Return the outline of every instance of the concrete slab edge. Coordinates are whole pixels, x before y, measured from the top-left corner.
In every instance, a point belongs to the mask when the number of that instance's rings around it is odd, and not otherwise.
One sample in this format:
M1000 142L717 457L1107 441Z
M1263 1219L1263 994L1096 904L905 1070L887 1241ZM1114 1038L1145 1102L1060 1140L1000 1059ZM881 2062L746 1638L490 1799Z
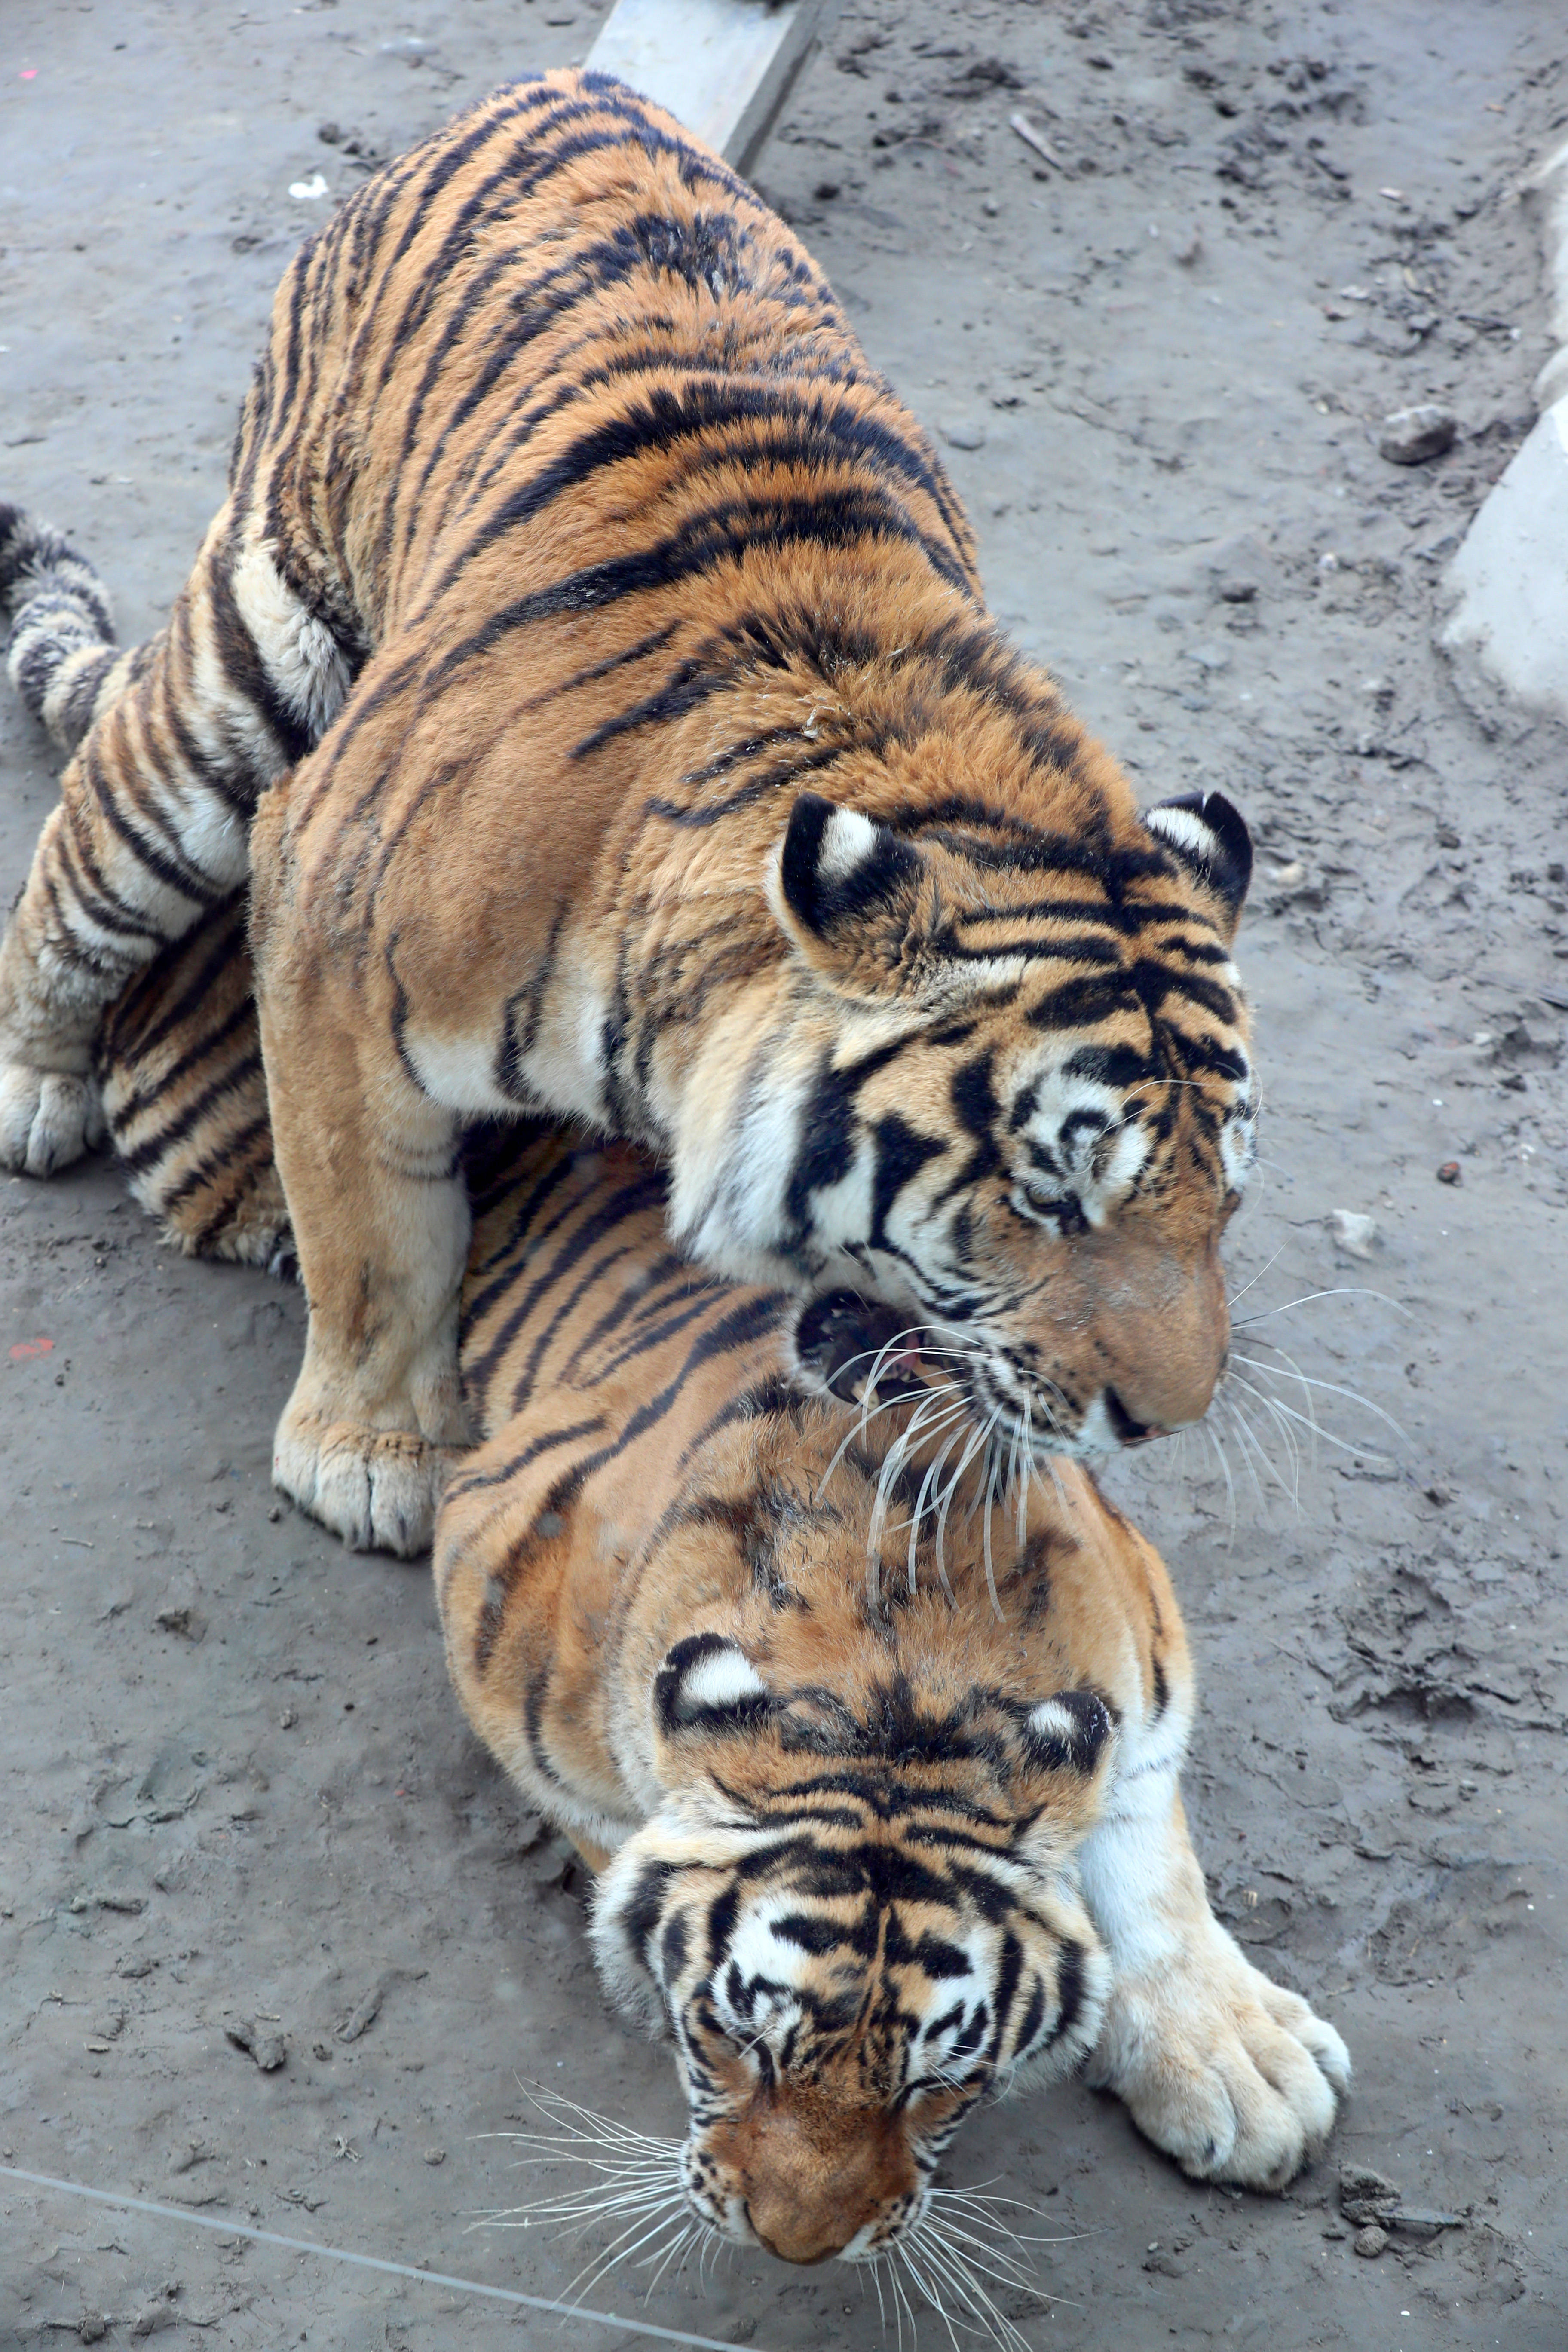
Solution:
M1479 716L1486 718L1484 681L1523 710L1568 723L1568 146L1565 140L1528 176L1521 194L1538 216L1544 249L1555 351L1535 378L1534 394L1542 414L1504 474L1489 494L1444 578L1455 604L1437 639L1453 664L1456 682Z
M618 0L588 54L588 67L615 74L672 113L740 172L748 171L832 14L828 0Z

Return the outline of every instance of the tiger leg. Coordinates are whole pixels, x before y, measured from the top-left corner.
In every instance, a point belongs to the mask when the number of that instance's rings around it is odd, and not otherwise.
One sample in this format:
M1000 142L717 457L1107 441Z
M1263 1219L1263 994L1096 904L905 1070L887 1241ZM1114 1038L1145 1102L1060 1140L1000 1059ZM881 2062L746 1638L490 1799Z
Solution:
M258 1007L276 1159L289 1209L310 1315L304 1361L274 1440L273 1482L353 1548L414 1555L428 1545L437 1501L454 1452L468 1442L457 1359L458 1304L471 1225L460 1160L460 1120L416 1086L390 1044L382 1005L365 1001L355 976L310 933L301 940L274 918L287 888L286 790L269 794L255 827L254 942Z
M94 1068L109 1133L139 1202L163 1222L166 1237L185 1252L281 1267L287 1255L289 1221L271 1156L258 1035L251 991L244 900L237 895L159 957L111 1007L98 1037ZM16 509L0 505L0 606L11 608L8 675L25 706L68 756L117 698L144 674L158 653L159 640L122 649L116 640L109 590L95 568L58 533Z
M1281 2191L1328 2135L1352 2072L1341 2036L1300 1999L1258 1971L1211 1913L1201 1870L1192 1848L1173 1764L1128 1778L1079 1856L1085 1901L1113 1965L1113 1986L1100 2041L1088 2063L1089 2082L1120 2095L1141 2129L1192 2176Z
M62 541L5 509L0 518L0 582L30 619L12 656L23 692L63 741L83 722L88 730L67 770L0 950L0 1168L45 1176L76 1158L101 1131L92 1048L103 1011L153 961L164 943L183 936L247 880L248 824L258 796L315 740L347 692L348 661L334 638L284 583L260 537L262 509L229 499L215 520L165 634L134 653L112 656L107 604L91 593L91 570Z

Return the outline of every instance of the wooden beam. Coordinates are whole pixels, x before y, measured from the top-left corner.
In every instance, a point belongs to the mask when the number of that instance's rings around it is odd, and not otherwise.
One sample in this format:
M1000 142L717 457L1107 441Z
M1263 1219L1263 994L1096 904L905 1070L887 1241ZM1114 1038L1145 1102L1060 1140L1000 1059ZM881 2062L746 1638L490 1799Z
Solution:
M772 128L829 13L828 0L617 0L586 59L589 68L611 72L668 110L742 173L746 172Z

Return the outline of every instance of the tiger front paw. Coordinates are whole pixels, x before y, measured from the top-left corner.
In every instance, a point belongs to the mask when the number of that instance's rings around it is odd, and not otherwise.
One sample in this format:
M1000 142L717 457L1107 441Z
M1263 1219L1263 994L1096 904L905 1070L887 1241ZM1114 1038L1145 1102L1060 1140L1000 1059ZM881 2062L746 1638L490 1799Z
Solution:
M1351 2078L1350 2056L1338 2032L1295 1994L1277 1986L1250 1965L1230 1936L1210 1918L1192 1948L1161 1969L1117 1981L1088 2072L1089 2083L1118 2094L1144 2134L1194 2178L1229 2181L1258 2189L1280 2192L1327 2137Z
M103 1140L104 1124L96 1083L87 1076L40 1069L20 1061L0 1066L0 1171L46 1178L69 1164Z
M406 1559L429 1548L437 1502L458 1451L409 1429L368 1428L344 1420L323 1424L286 1412L275 1440L272 1483L354 1550L384 1550Z

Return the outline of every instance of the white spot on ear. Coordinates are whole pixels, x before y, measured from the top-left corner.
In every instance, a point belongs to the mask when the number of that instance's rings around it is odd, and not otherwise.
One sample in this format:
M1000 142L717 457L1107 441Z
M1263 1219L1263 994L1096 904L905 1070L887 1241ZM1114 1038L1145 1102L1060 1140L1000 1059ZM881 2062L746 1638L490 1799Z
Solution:
M1146 814L1144 821L1148 829L1202 864L1207 864L1214 856L1218 846L1217 837L1213 829L1195 811L1173 807L1155 807Z
M1047 1699L1037 1705L1030 1712L1029 1722L1031 1732L1042 1741L1061 1740L1071 1746L1078 1740L1081 1726L1072 1712L1057 1699Z
M821 839L817 865L818 876L825 885L842 885L877 849L878 827L858 810L836 809L825 826Z
M702 1654L682 1679L677 1702L677 1712L684 1717L705 1711L721 1711L751 1698L766 1695L766 1686L749 1659L736 1645L728 1644Z

